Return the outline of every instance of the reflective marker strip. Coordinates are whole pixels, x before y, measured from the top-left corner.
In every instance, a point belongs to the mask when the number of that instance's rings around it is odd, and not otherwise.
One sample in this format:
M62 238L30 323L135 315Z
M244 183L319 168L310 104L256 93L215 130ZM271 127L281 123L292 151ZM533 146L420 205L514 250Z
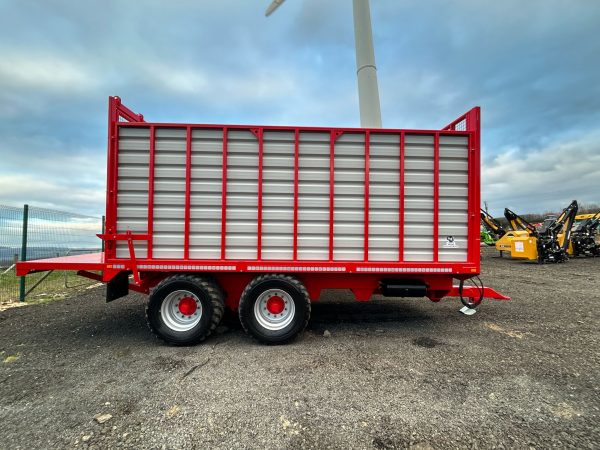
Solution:
M154 265L140 264L137 269L144 270L180 270L203 271L234 271L238 270L237 266L231 265L227 266L209 265ZM377 267L357 267L355 272L393 273L453 273L451 268L438 267L420 268L421 267L409 268ZM248 266L247 270L252 271L274 271L297 272L347 272L347 267L329 267L317 266L309 267L287 266ZM118 269L126 269L126 266L122 264L113 264L111 268Z
M401 268L379 267L358 267L356 272L384 272L407 273L421 272L428 273L451 273L453 269L449 268Z
M232 271L236 270L236 266L227 266L205 265L148 265L142 264L138 265L138 269L157 270L204 270L227 271Z
M284 266L248 266L248 270L255 271L285 271L308 272L345 272L347 267L306 267Z

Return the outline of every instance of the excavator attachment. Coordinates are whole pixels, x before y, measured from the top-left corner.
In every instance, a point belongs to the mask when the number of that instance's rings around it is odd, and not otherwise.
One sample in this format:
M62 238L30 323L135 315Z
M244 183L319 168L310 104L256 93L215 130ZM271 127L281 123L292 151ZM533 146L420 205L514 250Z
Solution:
M537 236L537 232L536 228L524 219L506 207L504 214L510 228L496 243L496 249L501 252L510 252L512 258L530 259L532 252L531 248L532 242L528 242L530 238ZM519 242L515 247L512 242L516 240ZM535 242L533 244L535 248Z
M486 229L498 239L505 235L506 231L501 224L497 221L485 210L481 209L480 212L481 221L484 225Z
M537 236L537 230L534 226L518 215L509 209L505 208L504 214L512 230L519 231L524 231L528 232L532 236Z
M480 211L481 222L488 231L490 235L495 236L497 240L493 243L484 242L489 245L495 245L501 256L503 252L511 252L511 242L516 238L527 238L536 233L535 227L507 208L504 213L509 225L508 229L504 228L500 223L484 210L482 208ZM518 248L523 247L519 243Z
M564 262L568 260L568 251L571 241L571 232L572 228L578 208L577 201L573 200L573 202L566 208L562 212L556 219L546 225L542 230L538 230L519 216L509 210L505 210L505 215L510 216L513 222L527 231L528 236L518 237L513 238L510 243L511 247L511 257L518 259L537 260L540 264Z
M539 235L537 240L538 260L539 263L555 262L563 262L568 260L568 255L567 251L570 246L572 229L578 209L578 203L574 199L571 204L566 208L562 212L556 220L545 228Z

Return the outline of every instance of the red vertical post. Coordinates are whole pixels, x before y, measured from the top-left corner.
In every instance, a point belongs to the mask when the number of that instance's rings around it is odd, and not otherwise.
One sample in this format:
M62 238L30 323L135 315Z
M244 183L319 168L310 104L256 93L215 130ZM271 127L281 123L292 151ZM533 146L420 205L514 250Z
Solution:
M434 188L433 211L434 216L433 227L433 261L435 262L439 261L439 133L435 133L434 138Z
M369 261L369 190L370 158L370 132L366 130L365 135L365 168L364 191L364 258L363 256L364 261Z
M405 133L400 131L400 146L399 153L400 151L399 166L399 261L404 261L404 207L405 191L404 182L405 160Z
M330 184L329 225L329 261L333 261L334 240L333 238L334 232L334 176L335 178L334 165L335 141L336 139L333 129L330 133Z
M118 138L118 132L117 123L118 119L117 110L118 97L109 96L108 117L108 144L107 171L106 214L106 233L116 233L117 209L117 200L116 200L118 185L118 156L117 152ZM106 247L106 256L109 258L115 257L115 242L108 241Z
M121 118L130 122L144 122L143 115L135 113L121 103L121 98L114 96L109 97L108 122L108 146L107 169L106 208L106 225L105 232L110 234L117 233L118 208L118 178L119 156L119 122ZM108 259L116 257L116 243L113 241L105 241L106 258Z
M226 260L226 231L227 209L227 161L228 139L228 131L227 127L223 127L222 144L222 200L221 223L221 260Z
M263 137L264 131L262 128L258 130L259 147L258 176L258 206L257 229L257 260L262 260L262 212L263 170Z
M467 113L466 118L466 128L469 133L468 164L469 171L468 180L468 192L469 198L468 205L469 209L468 214L468 261L480 268L480 217L479 213L480 207L480 152L481 112L478 106Z
M293 222L293 260L296 261L298 252L298 202L299 180L299 131L296 127L294 135L294 199Z
M150 137L149 160L148 204L148 220L147 227L148 231L147 254L148 259L152 259L153 243L153 225L154 219L153 215L154 203L154 187L155 165L155 127L150 125Z
M184 223L184 259L188 261L190 253L190 232L191 186L191 177L192 155L192 131L190 126L187 126L186 133L186 158L185 181L185 209L184 216L185 214Z

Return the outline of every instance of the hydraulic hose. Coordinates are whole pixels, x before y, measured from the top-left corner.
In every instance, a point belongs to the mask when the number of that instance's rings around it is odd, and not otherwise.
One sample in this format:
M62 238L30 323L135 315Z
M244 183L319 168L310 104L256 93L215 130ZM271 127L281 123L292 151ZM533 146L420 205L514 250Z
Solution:
M459 296L462 304L467 307L471 309L475 309L482 301L484 297L484 287L483 283L479 277L479 275L470 279L475 287L476 287L480 294L478 299L473 302L471 302L462 296L463 290L464 280L460 280L459 285ZM473 280L479 280L479 284Z

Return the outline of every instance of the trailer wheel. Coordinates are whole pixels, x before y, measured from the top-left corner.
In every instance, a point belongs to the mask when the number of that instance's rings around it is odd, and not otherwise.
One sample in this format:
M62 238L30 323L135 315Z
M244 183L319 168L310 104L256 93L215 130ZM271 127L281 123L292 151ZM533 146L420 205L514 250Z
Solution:
M146 311L147 322L152 332L161 339L168 343L175 345L192 345L200 342L210 335L220 322L224 312L224 295L216 283L209 279L202 277L190 275L174 275L163 280L154 288L150 295Z
M247 285L241 296L239 307L239 314L240 322L245 331L260 342L267 344L282 344L292 341L306 326L310 317L311 308L309 295L301 282L291 276L276 274L259 275Z

